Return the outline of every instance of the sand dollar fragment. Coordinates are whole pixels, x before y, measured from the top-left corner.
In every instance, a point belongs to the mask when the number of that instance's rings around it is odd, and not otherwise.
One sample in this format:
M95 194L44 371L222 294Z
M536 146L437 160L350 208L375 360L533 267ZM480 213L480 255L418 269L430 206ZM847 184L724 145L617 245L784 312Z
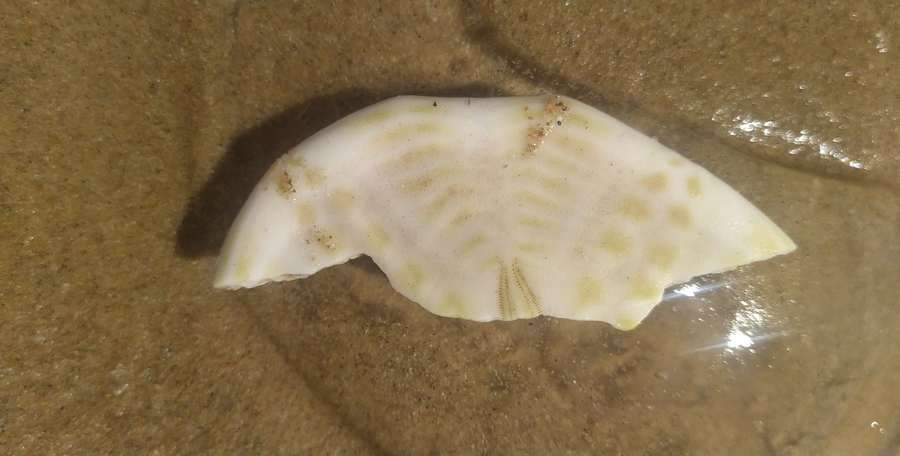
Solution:
M255 287L269 282L302 278L362 254L371 256L398 291L435 314L481 321L518 319L546 315L574 319L606 321L623 330L636 326L661 299L664 288L702 274L724 271L795 250L790 238L747 200L712 174L650 138L599 111L570 98L550 96L475 99L404 96L386 100L348 116L303 142L275 163L251 195L231 229L219 260L215 286L225 288Z

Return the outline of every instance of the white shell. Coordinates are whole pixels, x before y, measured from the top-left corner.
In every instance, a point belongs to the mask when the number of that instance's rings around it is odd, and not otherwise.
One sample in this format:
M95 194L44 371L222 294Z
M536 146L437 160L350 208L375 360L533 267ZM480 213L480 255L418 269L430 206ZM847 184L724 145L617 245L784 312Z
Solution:
M700 166L596 109L568 97L440 98L405 96L389 99L352 114L306 140L275 163L251 195L234 224L222 251L215 281L216 287L239 288L304 277L362 254L371 256L399 292L436 314L481 321L531 318L541 314L573 319L606 321L623 330L635 327L661 299L664 288L702 274L724 271L796 249L790 238L742 196Z

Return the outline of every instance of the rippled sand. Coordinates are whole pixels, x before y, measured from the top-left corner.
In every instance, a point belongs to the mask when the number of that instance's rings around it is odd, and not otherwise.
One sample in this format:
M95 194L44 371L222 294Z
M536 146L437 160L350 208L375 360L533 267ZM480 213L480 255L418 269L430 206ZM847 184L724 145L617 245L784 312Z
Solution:
M447 2L359 4L274 1L203 4L84 1L70 5L7 1L0 9L0 254L0 454L196 453L497 454L900 454L900 350L895 334L900 328L900 16L890 1L793 4L773 8L739 2L520 2L513 5ZM474 96L560 92L591 103L688 156L734 186L778 223L800 246L794 254L676 287L637 330L622 333L605 324L551 319L485 324L438 318L396 294L371 261L357 260L303 280L234 293L211 289L214 256L237 209L268 165L289 147L347 113L389 96L408 93Z

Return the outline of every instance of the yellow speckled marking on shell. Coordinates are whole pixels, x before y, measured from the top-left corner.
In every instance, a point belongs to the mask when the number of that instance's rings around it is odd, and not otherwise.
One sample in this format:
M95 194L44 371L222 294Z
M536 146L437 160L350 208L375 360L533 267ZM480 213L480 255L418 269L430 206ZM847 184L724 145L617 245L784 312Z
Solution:
M578 165L561 158L558 156L548 153L542 155L542 158L550 165L557 169L561 172L568 174L574 175L578 173L580 169Z
M629 297L634 299L645 300L650 300L658 298L659 293L658 288L654 283L641 275L637 275L631 282Z
M579 308L583 310L592 305L599 303L601 298L602 288L600 283L597 279L590 277L582 277L577 281L578 302Z
M483 267L491 269L495 268L499 266L503 266L503 261L498 255L494 255L484 261L482 264Z
M409 262L404 268L401 274L403 282L408 286L410 290L415 292L423 282L424 278L424 274L420 267Z
M325 182L326 178L325 174L318 168L306 165L302 167L302 171L305 178L304 182L308 187L313 188L318 188Z
M315 209L313 205L304 201L300 201L302 202L298 202L296 207L297 219L301 227L304 228L312 225L315 221L315 215L316 217Z
M405 182L400 184L401 188L408 193L420 193L426 190L434 184L435 176L430 175L426 175L411 179Z
M255 245L251 243L245 243L239 247L239 251L238 260L235 269L236 278L241 281L246 280L249 276L250 265L255 253Z
M678 255L678 251L676 247L670 244L662 243L655 243L649 248L648 257L651 263L661 270L668 270L673 266Z
M477 247L481 245L487 241L487 237L482 233L477 233L472 236L462 243L459 249L461 255L465 256L473 252Z
M531 216L520 216L517 220L520 225L535 228L543 229L547 229L551 227L551 224L547 221L543 219L537 217Z
M423 175L411 178L405 181L400 183L400 188L405 192L414 194L424 192L430 188L438 181L450 175L454 174L454 170L447 168L439 168L441 169L431 170Z
M356 198L354 194L347 190L343 189L339 189L334 191L330 193L330 198L335 207L342 210L346 210L353 206Z
M329 231L317 227L313 229L312 236L312 240L318 245L331 252L336 251L339 247L339 243L337 237Z
M635 328L641 322L630 316L626 315L621 315L616 319L615 325L618 329L623 330L630 330Z
M308 165L302 157L296 154L289 154L279 159L275 166L284 166L299 169L303 178L301 184L306 186L307 188L314 189L319 187L325 182L326 178L325 173L320 169L314 166ZM292 180L290 176L285 174L287 178L285 184L289 184L291 194L298 188L297 183ZM278 182L279 186L282 186L282 182ZM285 175L280 177L284 179Z
M361 115L358 118L353 120L352 126L363 127L370 127L383 122L397 113L391 109L378 109Z
M417 147L386 160L385 166L391 170L398 171L409 169L422 163L433 159L440 154L440 147L434 144L430 144L425 146Z
M455 189L449 188L442 193L436 198L427 204L424 209L426 219L432 220L444 210L458 193Z
M686 181L686 185L687 191L689 196L693 197L697 197L701 195L702 191L700 179L696 176L689 176Z
M389 234L385 231L381 225L373 223L370 228L368 234L368 238L372 246L379 250L384 248L389 244L391 239Z
M647 220L650 215L650 209L644 201L634 196L630 196L624 198L620 204L619 211L622 215L632 220L640 222Z
M687 227L691 225L691 215L689 209L683 205L677 204L669 207L669 220L675 225L681 227Z
M549 146L557 148L566 155L570 155L580 161L584 161L590 159L593 151L598 147L591 143L575 137L575 136L561 132L546 138L545 143Z
M750 257L749 253L745 251L735 251L724 254L722 257L724 261L734 263L746 263Z
M538 206L548 210L558 210L559 208L554 202L533 192L529 191L521 191L517 196L524 202Z
M616 230L606 230L601 236L599 247L602 249L615 254L623 254L628 253L631 247L631 241L630 237Z
M473 211L468 209L464 209L450 220L449 225L450 227L457 228L463 225L470 220L475 215Z
M782 243L770 230L755 224L750 228L749 244L757 251L765 253L777 251L781 247Z
M300 167L305 166L305 162L299 154L295 153L289 153L279 159L276 163L281 163L288 167Z
M267 265L265 274L270 277L277 277L281 275L282 267L275 263L274 263Z
M672 166L675 167L680 167L686 164L688 162L687 161L681 158L670 158L667 163Z
M235 275L237 280L242 281L247 279L249 274L249 267L250 257L247 255L243 255L239 257L235 270Z
M588 130L588 133L592 135L604 134L608 129L604 122L600 119L595 119L593 118L578 112L570 112L567 121L568 124L574 127L584 130Z
M549 190L559 193L571 193L571 189L568 184L567 179L563 177L548 177L544 176L546 177L541 177L539 181L543 187Z
M442 313L448 316L455 316L457 317L465 315L466 306L458 294L451 292L445 296L441 304Z
M668 175L662 172L658 172L648 175L641 179L641 183L644 187L652 192L659 193L666 189L668 185Z
M512 273L514 281L522 296L527 306L526 312L530 312L523 317L525 318L530 318L541 314L542 310L541 306L529 285L524 275L521 270L518 259L514 259L512 263Z
M546 251L546 245L541 243L533 242L521 242L516 245L517 249L523 252L532 253L540 253Z

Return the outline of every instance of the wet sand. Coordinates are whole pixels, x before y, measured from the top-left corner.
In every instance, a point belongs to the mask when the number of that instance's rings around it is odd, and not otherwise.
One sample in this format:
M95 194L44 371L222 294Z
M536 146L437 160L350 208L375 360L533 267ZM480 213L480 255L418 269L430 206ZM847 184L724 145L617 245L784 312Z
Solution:
M87 2L72 4L9 2L0 5L0 296L0 454L562 454L899 455L900 443L900 346L895 342L900 323L900 18L892 1L786 2L780 6L731 2L460 2L219 2L198 6L182 2ZM796 253L676 287L637 330L622 333L605 324L551 319L484 324L435 317L396 293L371 261L360 259L322 272L309 279L232 293L211 289L214 260L227 228L252 186L277 156L322 127L367 104L398 94L481 95L560 93L583 100L633 125L717 174L767 213L800 246Z

